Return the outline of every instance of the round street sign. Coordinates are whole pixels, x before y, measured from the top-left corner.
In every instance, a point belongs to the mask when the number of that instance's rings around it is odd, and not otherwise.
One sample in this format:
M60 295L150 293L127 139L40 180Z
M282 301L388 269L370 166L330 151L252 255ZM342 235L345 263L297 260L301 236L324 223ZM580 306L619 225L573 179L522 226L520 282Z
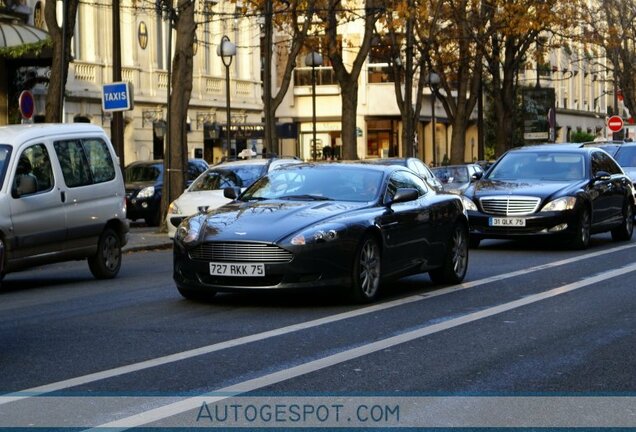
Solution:
M623 119L619 116L615 115L610 117L607 121L607 125L611 132L618 132L623 128L624 124Z
M34 113L35 104L33 95L30 91L26 90L22 91L19 97L19 109L21 114L23 118L27 119L31 119Z

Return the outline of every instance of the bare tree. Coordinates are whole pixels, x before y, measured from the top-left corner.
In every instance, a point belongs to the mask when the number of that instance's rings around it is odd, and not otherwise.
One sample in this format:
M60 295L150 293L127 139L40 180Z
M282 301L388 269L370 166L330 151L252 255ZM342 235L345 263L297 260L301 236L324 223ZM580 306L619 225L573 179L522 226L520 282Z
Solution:
M58 122L62 121L62 112L61 107L64 89L66 85L68 74L68 69L71 58L71 41L74 34L75 25L79 0L65 0L63 10L62 23L57 22L56 1L46 1L44 9L44 17L52 42L53 55L48 89L46 99L46 107L45 120L48 122Z
M375 25L380 15L385 9L385 2L380 0L365 0L362 15L355 9L348 9L344 7L341 0L325 0L318 3L317 14L325 25L325 36L328 48L328 55L333 67L335 76L339 83L341 91L342 109L342 144L343 148L342 155L344 159L353 160L358 159L357 149L356 122L358 95L358 79L362 68L367 58L375 31ZM349 67L345 62L343 51L349 48L340 43L338 30L343 22L349 21L362 18L364 25L364 32L360 41L355 45L358 49L355 58Z
M246 4L247 8L257 11L264 18L263 29L263 46L264 50L261 54L263 66L263 84L264 126L265 144L268 149L280 153L276 128L276 112L283 100L289 88L296 59L302 49L313 21L315 0L294 0L283 2L275 2L271 0L255 0ZM286 56L274 59L274 33L284 35L284 39L276 44L279 48L284 49ZM281 68L283 72L276 75L281 78L274 84L273 67L274 62L277 68Z

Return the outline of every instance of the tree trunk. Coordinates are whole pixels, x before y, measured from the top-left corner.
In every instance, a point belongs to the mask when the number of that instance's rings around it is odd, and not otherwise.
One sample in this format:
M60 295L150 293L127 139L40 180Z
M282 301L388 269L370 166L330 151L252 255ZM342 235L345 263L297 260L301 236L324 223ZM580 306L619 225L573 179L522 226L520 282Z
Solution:
M342 158L346 160L357 160L359 157L357 151L356 121L357 115L358 89L357 81L346 81L344 84L341 80L342 114L342 125L341 129L342 139Z
M188 149L187 144L187 111L191 97L193 77L193 48L196 26L194 19L194 2L190 0L179 0L177 8L179 15L176 19L176 36L174 56L172 64L169 123L169 141L164 159L164 188L162 194L162 227L165 227L165 216L169 204L179 196L184 191L187 172Z
M79 0L64 0L66 4L66 14L63 18L65 23L64 28L65 38L61 27L57 24L56 1L49 1L45 3L44 14L45 20L53 45L53 55L48 88L46 99L46 106L45 119L47 123L59 122L63 121L63 113L61 109L61 104L68 75L68 68L71 57L71 42L74 32L75 25Z

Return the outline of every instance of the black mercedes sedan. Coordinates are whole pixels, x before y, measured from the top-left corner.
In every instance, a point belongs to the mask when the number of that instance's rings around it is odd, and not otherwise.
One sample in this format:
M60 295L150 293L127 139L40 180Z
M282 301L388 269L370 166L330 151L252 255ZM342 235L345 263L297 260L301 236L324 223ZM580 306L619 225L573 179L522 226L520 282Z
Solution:
M181 294L187 298L206 298L218 292L336 287L343 287L351 299L357 302L370 302L377 297L382 280L428 271L432 281L447 284L455 284L463 281L468 265L468 221L460 197L436 193L417 175L405 167L368 165L352 163L290 165L268 173L239 195L237 190L229 188L224 191L233 201L219 208L189 217L178 227L174 242L174 279Z
M614 240L619 241L631 239L633 230L633 212L634 200L631 182L611 156L601 149L570 144L547 144L517 148L506 152L485 175L466 190L462 198L468 211L470 226L470 246L477 247L483 238L507 239L554 236L562 239L575 249L584 249L588 246L591 234L610 231Z

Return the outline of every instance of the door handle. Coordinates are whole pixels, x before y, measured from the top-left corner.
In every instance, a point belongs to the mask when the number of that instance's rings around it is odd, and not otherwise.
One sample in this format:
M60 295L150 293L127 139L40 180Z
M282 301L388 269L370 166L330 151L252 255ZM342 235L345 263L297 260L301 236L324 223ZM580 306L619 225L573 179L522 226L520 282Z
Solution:
M60 191L61 202L64 203L66 202L66 196L65 191Z

